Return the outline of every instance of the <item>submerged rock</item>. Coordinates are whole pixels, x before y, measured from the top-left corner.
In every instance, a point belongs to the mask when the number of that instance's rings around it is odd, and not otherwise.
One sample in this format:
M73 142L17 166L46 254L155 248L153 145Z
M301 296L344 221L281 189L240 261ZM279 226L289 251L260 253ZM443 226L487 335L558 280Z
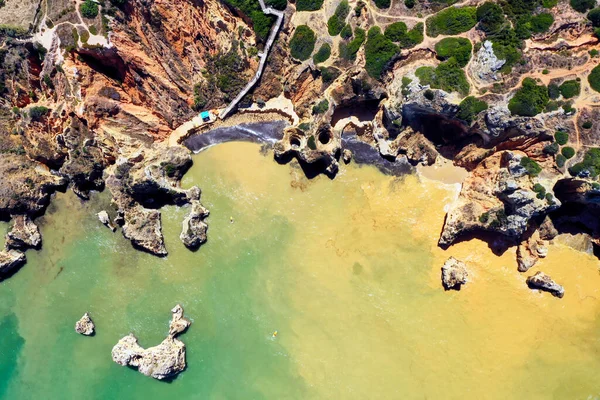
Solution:
M178 374L186 368L186 348L184 343L175 337L185 331L191 323L189 320L183 317L183 309L179 304L172 309L172 319L169 325L169 334L159 345L145 349L140 346L136 337L132 333L124 337L112 348L112 357L113 361L123 366L137 367L139 372L143 374L159 380L171 378Z
M535 275L528 277L526 281L529 287L533 289L537 289L549 292L556 297L561 298L564 296L564 288L553 280L547 275L540 271L538 271Z
M27 215L18 215L13 218L14 223L10 231L6 236L6 240L5 245L7 249L12 249L25 250L29 248L39 248L42 242L42 238L38 227Z
M467 283L468 279L468 272L464 263L458 260L451 256L444 264L442 268L442 282L446 290L454 289L459 291L462 285Z
M26 257L24 253L20 251L16 250L8 250L4 251L0 251L0 277L4 277L24 265L26 261Z
M193 249L197 248L207 240L207 231L208 227L204 220L209 214L209 211L203 207L199 200L192 200L190 213L188 215L184 220L182 226L182 231L180 235L180 238L186 247Z
M93 335L95 331L95 326L91 318L87 312L86 312L79 321L76 322L75 327L75 331L80 334L84 335L89 336Z
M348 149L344 149L342 153L342 158L345 164L347 164L351 162L352 158L353 155L351 150Z

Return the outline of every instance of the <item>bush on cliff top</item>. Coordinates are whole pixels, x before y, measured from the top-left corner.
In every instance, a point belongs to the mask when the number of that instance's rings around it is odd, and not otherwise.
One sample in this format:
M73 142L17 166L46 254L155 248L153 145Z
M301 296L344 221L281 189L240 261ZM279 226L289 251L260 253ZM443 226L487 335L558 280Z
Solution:
M525 168L528 174L529 175L534 177L538 175L542 170L541 166L534 160L528 157L523 157L520 162L520 165Z
M224 0L225 3L240 10L251 19L253 28L259 40L264 41L267 39L271 26L275 18L273 16L265 15L261 9L258 1L250 0Z
M402 22L397 22L391 24L387 26L384 33L387 38L393 42L399 43L400 48L410 48L415 46L423 41L423 24L421 23L416 24L411 30L407 30L407 26Z
M342 0L338 5L333 15L329 19L327 23L328 28L328 32L330 36L335 36L340 34L345 25L345 21L350 11L350 7L347 0Z
M512 115L527 116L534 116L542 112L545 108L549 101L548 88L543 85L537 85L536 81L530 78L525 78L523 81L522 86L509 101L508 107L512 114Z
M478 99L472 96L468 96L461 102L459 106L459 110L457 114L457 118L466 121L469 125L478 114L488 108L488 104L484 101Z
M485 32L489 34L495 32L499 31L503 24L505 20L504 12L498 4L488 1L477 7L476 14L477 21L479 22L479 27Z
M283 11L287 6L287 0L265 0L265 3L266 5L278 10Z
M302 61L307 60L311 55L314 49L316 38L314 31L306 25L301 25L297 27L297 28L289 44L292 57Z
M570 4L572 8L579 12L584 13L588 10L593 8L596 4L596 0L570 0Z
M568 80L561 84L559 88L560 92L564 98L568 99L579 95L580 94L581 86L579 81L575 80Z
M391 4L391 0L374 0L375 3L378 8L383 9L389 8Z
M296 5L296 10L299 11L315 11L321 9L324 0L297 0Z
M457 92L464 96L465 96L469 93L470 87L464 71L460 67L455 58L451 57L448 61L439 64L437 68L429 67L421 67L416 70L415 75L419 78L421 85L429 85L433 88L441 89L447 92Z
M593 90L600 92L600 65L599 65L594 68L593 68L591 72L588 76L588 81Z
M570 174L576 177L586 171L593 177L597 176L600 172L600 148L590 148L585 155L583 161L572 166L569 170Z
M366 63L365 68L370 76L374 78L379 79L386 66L392 58L399 50L397 46L382 33L379 27L374 27L369 30L367 41L365 45L365 53Z
M340 57L346 60L350 61L354 61L356 57L356 54L364 42L366 37L366 32L362 29L357 27L354 33L354 37L350 42L341 41L339 45L339 53Z
M435 48L438 58L445 61L451 57L455 57L460 67L465 67L471 58L472 48L471 42L465 38L458 38L450 37L443 39L435 45Z
M313 60L316 65L325 61L330 58L331 52L331 46L327 43L323 43L320 48L313 57Z
M560 146L564 145L568 142L569 138L569 136L567 132L561 131L557 131L555 134L555 140Z
M454 35L468 31L476 25L477 21L475 7L461 7L463 8L449 7L430 17L426 20L427 32L429 36L435 37L441 34L450 35Z
M98 5L93 1L89 0L85 0L81 5L80 3L80 11L81 15L85 18L91 19L95 18L98 14Z

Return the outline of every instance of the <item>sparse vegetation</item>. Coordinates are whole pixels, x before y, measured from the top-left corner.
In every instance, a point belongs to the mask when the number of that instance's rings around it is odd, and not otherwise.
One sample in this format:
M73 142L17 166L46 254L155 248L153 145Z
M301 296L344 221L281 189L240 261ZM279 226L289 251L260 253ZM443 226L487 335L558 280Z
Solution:
M559 151L559 147L558 143L554 142L548 145L547 145L543 148L543 152L546 154L553 155L557 154Z
M444 60L454 57L458 63L460 67L465 67L471 58L472 48L471 42L465 38L457 38L451 37L449 38L444 38L435 45L436 52L439 59Z
M435 37L441 34L450 35L455 35L469 30L474 27L477 22L476 11L476 7L465 7L459 8L453 7L449 7L428 18L426 21L427 27L427 32L429 36Z
M46 107L42 106L34 106L29 109L29 114L32 120L35 121L39 121L45 116L49 113L50 110Z
M529 175L533 177L537 176L542 170L541 166L534 160L526 156L521 159L520 164L523 168L524 167L528 174Z
M509 101L508 107L512 114L522 116L534 116L542 112L545 108L549 101L548 90L546 86L537 84L536 81L530 78L525 78L522 83L522 86Z
M593 125L594 124L590 121L586 121L582 124L582 128L585 129L591 129Z
M314 49L316 38L314 31L306 25L301 25L297 27L297 28L289 44L292 57L302 61L307 60L311 55Z
M331 52L331 46L327 43L323 43L320 48L315 54L313 58L314 63L316 64L321 63L325 61L330 58Z
M345 21L350 11L350 7L347 0L342 0L338 5L333 15L329 19L327 23L329 35L334 36L339 35L345 25Z
M329 108L329 103L327 99L324 99L314 106L312 110L313 114L322 114L326 112Z
M538 183L537 183L533 185L533 190L536 194L536 197L541 200L542 200L545 198L546 194L546 190L544 186Z
M488 108L488 104L484 101L478 99L472 96L469 96L462 100L459 106L459 110L457 114L457 118L466 121L469 125L478 114Z
M320 70L323 83L328 84L329 84L335 80L335 79L341 75L341 73L337 68L333 67L328 67L324 68L321 68Z
M341 58L351 61L354 61L356 57L356 54L364 42L366 37L366 32L362 29L357 27L354 33L354 37L350 42L341 41L339 45L339 53Z
M296 5L296 10L299 11L315 11L321 9L324 0L297 0Z
M251 19L254 30L259 40L264 41L267 39L271 26L274 20L274 16L265 15L262 11L258 2L253 0L224 0L225 3L240 10Z

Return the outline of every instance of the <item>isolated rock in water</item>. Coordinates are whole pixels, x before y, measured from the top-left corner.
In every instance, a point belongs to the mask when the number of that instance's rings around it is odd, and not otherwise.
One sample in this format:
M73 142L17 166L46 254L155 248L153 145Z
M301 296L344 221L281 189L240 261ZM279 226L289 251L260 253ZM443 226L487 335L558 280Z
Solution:
M442 268L442 282L446 290L454 289L459 290L462 285L467 283L468 273L465 264L461 261L458 260L451 256L444 264Z
M191 324L189 320L183 316L184 311L181 305L178 304L171 310L172 314L172 319L169 326L169 335L174 337L184 332Z
M39 248L42 242L42 238L38 227L27 215L18 215L13 218L14 223L10 232L6 236L6 249L14 249L25 250L28 248Z
M106 226L114 232L116 231L116 227L111 221L110 217L106 211L102 210L97 214L100 221L100 222Z
M125 211L125 223L122 229L123 235L133 243L133 245L152 254L159 256L163 256L167 255L167 251L164 242L161 225L161 215L159 211L147 209L141 206L135 206Z
M139 372L145 375L161 380L175 376L186 368L186 348L183 342L175 338L179 334L186 330L192 322L183 317L183 309L179 304L171 310L173 314L172 319L169 325L169 334L159 345L145 349L140 346L137 339L133 334L124 337L112 348L112 360L123 366L128 366L137 367Z
M26 257L24 253L20 251L16 250L7 250L5 251L0 251L0 276L6 275L10 273L24 265L26 261Z
M184 220L182 226L182 231L180 235L180 238L186 247L193 249L197 248L207 240L207 231L208 227L204 220L209 214L209 211L203 207L199 200L191 200L191 209L189 215Z
M564 288L551 279L549 276L540 271L539 270L536 274L527 278L527 283L529 287L533 289L537 289L549 292L556 297L561 298L564 296Z
M76 322L75 327L75 331L83 335L89 336L93 334L95 330L95 326L92 320L87 312L86 312L79 321Z
M342 153L342 158L345 164L349 164L352 159L352 151L348 149L344 149Z

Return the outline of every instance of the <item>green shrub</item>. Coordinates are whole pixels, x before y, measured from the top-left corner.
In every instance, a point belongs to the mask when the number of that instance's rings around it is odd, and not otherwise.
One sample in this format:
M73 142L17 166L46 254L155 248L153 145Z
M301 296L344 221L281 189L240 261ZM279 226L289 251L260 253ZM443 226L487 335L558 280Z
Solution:
M477 21L475 7L465 7L459 8L453 7L449 7L428 18L426 21L427 27L427 32L429 36L435 37L441 34L448 35L454 35L468 31L476 25Z
M44 116L48 114L50 110L46 107L42 106L34 106L29 109L29 114L32 120L35 121L40 121Z
M593 26L596 27L600 27L600 8L595 8L591 10L590 10L588 14L587 15L588 20L590 20Z
M588 10L593 8L596 4L596 0L570 0L570 5L577 11L584 13Z
M336 79L341 75L341 73L337 68L333 67L325 67L320 69L322 79L323 83L328 84L332 82Z
M439 64L437 68L427 67L421 67L416 70L415 75L419 78L421 85L429 85L433 88L441 89L447 92L451 92L455 91L466 96L469 92L470 87L464 71L460 67L456 59L452 57L447 61Z
M314 49L316 38L314 31L306 25L299 25L289 43L291 56L302 61L307 60L311 55Z
M574 114L576 111L576 109L572 107L572 103L571 102L567 102L561 105L565 113L568 114Z
M358 17L362 14L362 10L366 7L366 3L361 0L359 0L357 3L357 4L354 9L355 15L357 17Z
M560 168L564 167L565 164L567 160L566 159L562 154L558 154L556 157L555 161L557 166Z
M559 90L563 97L568 99L579 95L580 93L581 87L580 83L576 80L568 80L570 81L566 81L560 85Z
M46 85L49 89L54 89L54 85L52 80L50 76L47 74L46 73L43 77L43 80Z
M476 14L477 21L479 22L479 26L484 32L488 33L497 32L502 26L505 20L504 13L501 7L497 4L490 1L488 1L477 7Z
M435 94L432 90L428 89L424 92L424 96L427 100L432 101L434 99L435 95Z
M444 38L435 45L435 49L438 57L442 60L446 60L453 56L456 59L460 67L465 67L471 58L472 48L471 42L465 38L458 38L451 37L447 38Z
M559 146L558 143L554 142L550 144L549 144L543 148L543 152L546 154L553 155L557 154L559 150Z
M379 27L372 27L368 33L368 38L365 47L365 59L366 57L365 69L371 77L378 79L391 59L399 50L397 46L382 33Z
M253 0L222 0L227 4L242 11L246 15L249 17L252 23L253 29L260 41L265 41L267 38L272 24L274 20L274 17L263 13L258 2Z
M473 121L478 114L488 108L488 104L484 101L482 101L472 96L469 96L462 100L459 106L459 110L457 114L457 118L465 121L469 124Z
M593 125L591 121L586 121L582 124L582 128L585 129L591 129Z
M548 89L548 94L550 99L556 99L560 96L561 92L559 86L555 84L549 84Z
M354 33L354 38L349 42L341 41L339 45L339 53L341 58L351 61L354 61L356 57L356 54L364 42L365 40L366 34L364 30L357 27Z
M278 10L282 11L286 9L287 5L287 0L265 0L266 5Z
M345 20L349 14L350 10L350 7L347 0L342 0L338 5L333 15L329 19L327 23L328 27L328 31L329 35L334 36L339 35L345 25Z
M331 47L328 43L324 43L316 53L313 58L313 60L315 64L321 63L325 61L330 58L331 52Z
M545 108L549 100L548 89L543 85L537 85L536 81L530 78L525 78L522 83L522 87L518 90L509 102L508 107L512 114L512 115L527 116L534 116L542 112Z
M520 164L523 168L524 167L528 174L529 175L534 177L538 175L542 170L541 166L534 160L526 156L521 159Z
M90 0L85 0L84 2L80 4L80 11L81 15L85 18L91 19L95 18L98 14L99 9L97 4L94 1Z
M571 147L563 147L561 150L561 154L567 159L571 159L575 154L575 150Z
M350 24L346 24L340 33L340 35L343 39L347 40L351 38L353 34L351 25Z
M385 28L385 33L384 33L387 38L393 42L400 42L406 35L408 30L406 24L403 22L396 22L389 25Z
M555 138L556 143L557 143L562 146L568 143L569 137L568 133L563 131L557 131L554 136Z
M600 92L600 65L599 65L594 68L593 68L591 72L588 76L588 81L593 90Z
M509 27L506 27L488 37L492 42L495 55L500 59L506 60L505 64L500 71L504 73L509 73L514 65L521 60L521 49L523 48L523 44L522 40L518 38L516 32Z
M317 148L316 141L314 135L312 135L308 138L307 142L308 148L312 150L316 150Z
M385 36L393 42L399 43L399 48L410 48L415 46L423 41L423 24L421 23L416 24L411 30L407 30L407 26L402 22L397 22L389 25L385 30Z
M90 35L90 34L87 30L83 30L80 36L82 43L86 44L88 42Z
M378 8L383 9L389 8L391 4L391 0L375 0L375 3Z
M532 17L530 21L531 32L532 31L536 33L542 33L547 31L553 23L554 21L552 14L548 13L542 13Z
M593 58L597 56L600 52L596 49L592 49L589 51L589 55Z
M297 0L296 5L296 10L299 11L315 11L321 9L324 0Z
M542 0L542 6L547 9L555 7L558 3L558 0Z
M329 108L329 103L327 99L324 99L314 106L312 110L313 114L322 114L326 112Z
M569 168L570 175L577 176L581 174L585 171L588 171L591 176L596 177L600 172L600 148L590 148L586 153L582 162L576 164Z
M407 8L412 9L415 5L415 0L404 0L404 3Z
M541 200L542 200L545 198L546 194L546 190L544 186L538 183L535 183L533 187L533 191L537 194L536 197Z

